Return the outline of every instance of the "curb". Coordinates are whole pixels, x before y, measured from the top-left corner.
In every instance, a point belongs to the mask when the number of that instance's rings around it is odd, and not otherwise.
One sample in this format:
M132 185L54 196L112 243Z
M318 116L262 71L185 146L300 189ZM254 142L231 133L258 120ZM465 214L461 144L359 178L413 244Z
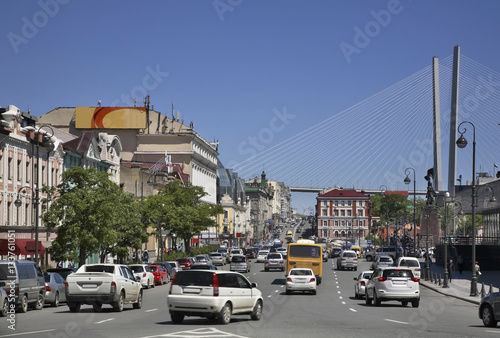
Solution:
M441 291L441 288L435 287L426 283L420 283L420 285L439 293L444 295L447 296L462 300L470 303L478 305L480 304L480 300L477 300L454 295Z

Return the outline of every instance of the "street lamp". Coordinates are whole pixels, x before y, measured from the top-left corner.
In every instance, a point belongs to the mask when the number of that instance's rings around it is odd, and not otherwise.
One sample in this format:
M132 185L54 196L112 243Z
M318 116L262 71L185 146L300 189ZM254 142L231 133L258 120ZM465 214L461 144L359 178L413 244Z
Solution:
M380 191L381 189L381 194L384 198L386 206L386 244L388 247L389 243L389 230L388 211L388 205L387 201L386 196L387 187L385 185L381 185L379 189Z
M456 143L459 148L465 148L467 145L467 141L463 135L467 129L463 126L463 132L460 131L462 124L466 123L472 126L473 135L472 158L472 186L471 193L472 227L472 266L471 273L472 271L470 290L470 296L477 296L478 293L477 288L477 277L475 269L476 255L476 248L475 244L476 238L475 215L476 196L475 175L475 149L476 145L475 134L475 127L470 121L464 121L459 124L458 129L460 136Z
M409 177L409 171L413 169L413 192L414 196L413 203L413 217L414 237L414 252L416 249L416 237L417 239L416 230L416 184L415 173L415 169L411 167L410 167L405 170L406 178L404 179L404 183L407 184L407 185L411 183L411 179Z
M54 150L55 146L51 139L54 134L54 131L49 125L42 125L38 127L30 126L25 127L24 129L29 132L29 138L32 144L32 158L33 156L33 145L36 145L36 176L32 174L32 187L28 186L20 187L18 190L18 196L14 203L14 205L18 208L23 204L19 198L20 190L26 189L30 189L32 194L33 206L35 210L35 262L39 265L39 249L38 245L39 233L39 213L40 191L39 168L40 156L39 149L41 145L47 150L47 159L49 153ZM43 130L43 128L48 128L50 132ZM34 162L32 168L32 173L34 173Z
M446 192L445 195L444 204L445 208L444 227L444 265L443 288L449 288L448 280L449 274L452 271L448 271L448 244L447 221L447 217L448 209L447 211L448 200L450 196L449 192Z

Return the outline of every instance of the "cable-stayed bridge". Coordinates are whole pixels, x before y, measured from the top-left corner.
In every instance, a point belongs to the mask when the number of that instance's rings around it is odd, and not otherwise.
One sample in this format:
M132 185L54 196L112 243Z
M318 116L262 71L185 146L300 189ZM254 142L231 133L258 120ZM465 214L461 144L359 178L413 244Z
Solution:
M388 190L413 190L413 184L404 185L405 169L411 167L415 169L417 190L425 192L427 184L424 178L428 169L433 167L433 101L432 66L430 61L429 65L374 95L341 112L332 112L331 117L315 125L307 127L303 131L272 147L234 166L240 177L252 177L261 172L263 163L269 179L284 182L295 189L306 189L337 187L361 190L380 190L380 186L385 185ZM476 151L476 172L485 172L494 176L500 161L500 73L485 66L461 54L460 64L458 122L469 121L475 125ZM444 190L447 188L453 55L439 60L441 146ZM457 177L462 177L461 185L472 180L472 128L466 124L467 131L464 135L470 145L457 151Z

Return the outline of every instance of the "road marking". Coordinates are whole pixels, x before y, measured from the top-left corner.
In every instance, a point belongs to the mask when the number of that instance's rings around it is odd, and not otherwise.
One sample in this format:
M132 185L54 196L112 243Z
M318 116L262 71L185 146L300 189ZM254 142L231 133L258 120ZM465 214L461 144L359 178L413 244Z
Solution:
M269 298L273 296L271 295L266 296Z
M343 297L341 296L339 296L339 299L343 299Z
M338 288L339 288L339 285L335 286Z
M35 331L19 333L6 335L1 335L0 337L12 337L16 336L32 334L36 334L40 333L47 332L55 331L55 329L49 329L45 330Z
M150 312L158 310L156 308L154 309L147 310L144 312Z
M152 336L146 336L141 338L165 337L177 337L175 338L184 337L198 337L196 338L205 337L228 337L247 338L246 336L236 335L237 334L222 331L215 328L202 328L198 329L192 330L173 332L175 333L169 333Z
M485 330L485 332L493 333L500 334L500 332L499 331Z
M99 324L110 321L114 320L114 318L108 318L110 319L106 319L98 322L95 322L95 324Z
M357 312L358 311L352 308L349 308L349 310L353 312Z
M396 323L409 325L409 323L400 321L393 320L389 319L384 319L387 321Z
M338 294L342 293L340 292L342 291L338 291Z
M342 300L342 304L345 305L347 303L343 301Z
M281 290L275 290L276 293L280 291Z

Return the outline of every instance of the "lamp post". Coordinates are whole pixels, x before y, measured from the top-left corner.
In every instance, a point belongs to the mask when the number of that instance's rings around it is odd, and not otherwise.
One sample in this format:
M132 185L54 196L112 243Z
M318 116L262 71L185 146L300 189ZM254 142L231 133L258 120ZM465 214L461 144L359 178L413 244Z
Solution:
M51 139L54 134L54 130L48 125L42 125L38 127L30 126L24 127L29 133L29 138L32 145L36 145L36 177L34 174L34 162L32 165L32 186L25 186L18 189L18 196L14 203L14 205L18 208L23 204L19 198L19 193L24 189L30 189L32 194L33 206L35 209L35 262L39 265L39 249L38 245L39 233L39 213L40 191L40 182L39 178L40 168L39 164L40 158L39 148L42 146L46 149L48 158L49 153L54 150L54 144ZM43 128L48 128L51 132L44 131ZM32 158L33 156L33 147L32 149Z
M430 207L426 207L426 212L425 216L427 225L426 228L426 253L425 251L426 258L426 262L425 267L426 271L425 276L425 281L429 280L430 271L429 256L429 222L431 209Z
M444 265L443 288L449 288L448 280L450 271L448 269L448 255L447 224L447 215L448 211L447 208L448 200L450 196L449 192L446 192L445 195L444 204L445 208L444 227Z
M381 185L379 189L380 191L381 189L381 194L384 198L386 207L386 245L389 245L389 230L388 211L388 204L386 198L386 194L387 188L385 185Z
M464 123L472 125L473 138L472 153L472 179L471 200L472 222L472 261L471 272L472 272L470 288L470 296L477 296L478 293L477 288L477 277L475 269L476 255L476 238L475 215L476 196L475 175L475 149L476 145L475 134L475 127L470 121L464 121L459 124L458 129L460 136L456 143L459 148L465 148L467 145L467 141L463 135L467 130L464 126L463 128L463 132L461 132L461 127Z
M413 193L414 197L413 202L413 217L414 237L414 251L416 251L417 242L416 241L417 236L416 233L416 184L415 173L415 169L411 167L410 167L405 170L406 178L405 177L404 182L405 184L409 184L411 183L411 179L409 177L409 171L413 169Z

